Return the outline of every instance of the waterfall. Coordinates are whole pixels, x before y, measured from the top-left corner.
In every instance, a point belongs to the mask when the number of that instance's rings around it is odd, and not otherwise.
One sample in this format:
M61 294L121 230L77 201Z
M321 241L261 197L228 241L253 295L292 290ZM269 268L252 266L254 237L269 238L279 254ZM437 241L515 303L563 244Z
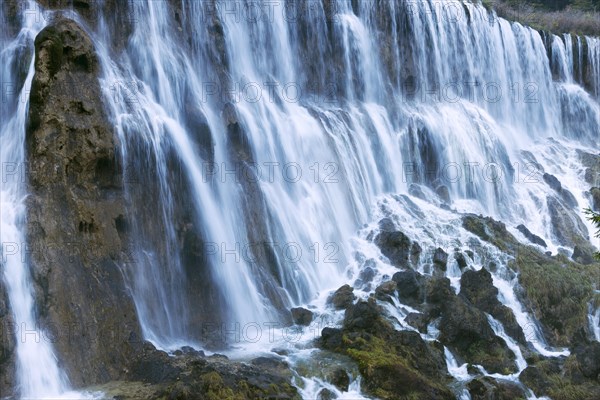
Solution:
M310 302L318 293L342 284L350 250L347 238L369 219L375 199L381 194L406 192L411 183L434 188L445 185L459 210L483 212L512 221L527 222L535 231L551 238L547 221L537 219L539 198L519 181L525 173L521 151L546 138L592 140L598 129L598 105L572 81L574 55L557 36L553 44L562 72L562 83L554 83L543 40L535 30L497 18L478 5L467 2L457 10L452 3L423 1L415 4L336 1L327 8L319 1L304 10L296 3L260 8L265 14L254 16L237 2L212 8L199 2L181 1L181 13L175 22L166 2L139 1L134 3L136 25L124 57L113 61L108 50L101 51L105 74L103 81L111 113L121 137L123 162L140 179L156 178L157 187L132 194L132 214L143 219L152 216L161 234L153 238L144 222L138 223L138 249L145 266L128 274L146 336L166 349L196 338L192 334L194 294L185 293L186 268L173 222L179 194L190 207L190 228L205 244L204 277L217 287L212 299L220 306L223 322L278 321L282 307ZM174 156L189 188L180 194L168 166ZM150 212L135 204L145 193L158 199ZM184 44L176 26L196 32ZM382 42L375 39L390 28L392 34ZM125 83L126 89L115 96L114 85ZM105 31L98 34L100 43L111 35ZM249 245L259 240L261 249Z
M65 393L69 381L58 366L57 358L51 344L52 336L37 324L35 307L29 268L27 264L24 230L25 220L25 181L24 176L25 156L24 152L25 126L29 94L34 71L33 62L33 42L37 34L44 26L44 21L32 13L21 15L21 30L14 39L7 36L5 31L1 32L1 80L3 84L3 96L1 112L0 155L2 166L0 221L0 231L2 247L2 278L6 288L14 322L14 333L17 339L16 344L18 391L25 398L55 397ZM28 2L28 9L34 10L37 5L33 2ZM9 26L2 13L1 18L3 26ZM7 165L16 167L8 169Z
M309 304L326 314L326 294L352 279L362 266L357 254L381 258L362 232L376 230L376 219L391 216L403 225L403 231L423 245L427 258L435 247L467 249L474 236L461 227L459 213L487 214L512 226L523 224L548 243L547 251L573 254L574 244L565 243L552 228L552 200L558 197L550 185L532 176L541 172L556 176L575 201L563 206L576 215L590 202L577 151L594 151L600 130L600 38L542 35L532 28L504 20L478 2L423 0L413 2L372 0L214 2L138 0L130 3L132 31L123 49L113 49L112 15L101 15L95 27L88 26L102 66L101 85L108 114L115 127L125 178L128 213L137 263L122 269L135 303L144 338L163 350L175 350L185 345L231 351L255 351L248 343L215 343L201 333L206 322L228 327L289 323L289 308ZM22 182L2 181L3 276L15 320L27 327L37 326L28 266L19 256L10 256L6 243L22 243L25 209ZM69 386L49 342L25 340L17 348L21 393L29 397L63 394ZM568 350L549 350L537 323L514 294L519 279L507 274L508 255L483 245L470 268L483 268L484 260L499 265L493 276L502 303L512 308L519 324L534 330L528 339L535 350L545 356L568 356ZM27 102L2 103L2 162L22 164ZM12 66L44 26L27 16L16 39L2 33L2 82L16 80ZM403 319L413 310L397 302L385 306L397 329L411 329ZM489 317L494 330L517 356L520 372L525 366L518 344L507 335L500 323ZM467 370L445 349L448 371L457 379L468 380ZM304 395L313 396L330 384L310 378L304 381ZM453 263L445 273L458 292L462 271ZM16 91L26 99L34 68L31 61L24 81ZM392 266L378 262L379 279L394 272ZM584 221L575 230L587 239L593 227ZM590 310L590 322L598 339L598 310ZM359 379L344 396L361 395ZM426 340L438 339L434 325Z

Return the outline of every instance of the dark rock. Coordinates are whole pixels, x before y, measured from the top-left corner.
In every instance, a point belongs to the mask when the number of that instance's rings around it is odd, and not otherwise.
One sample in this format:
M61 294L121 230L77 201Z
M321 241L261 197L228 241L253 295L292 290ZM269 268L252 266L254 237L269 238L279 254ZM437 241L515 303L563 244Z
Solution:
M286 362L276 358L270 357L259 357L250 361L251 365L259 367L262 370L268 370L278 372L289 370L289 366Z
M580 370L583 376L590 379L600 379L600 342L589 340L585 329L580 329L574 336L571 341L573 345L573 352L580 367Z
M524 370L523 370L519 376L519 379L527 386L533 390L536 395L540 396L544 394L551 385L551 381L548 377L548 375L539 368L535 366L529 366Z
M434 277L427 281L425 287L426 299L429 304L438 308L441 310L451 299L455 297L454 291L451 286L449 278L442 277Z
M467 387L471 396L472 400L488 400L492 399L497 400L513 400L527 397L526 394L521 386L515 383L508 381L495 380L488 377L478 378L468 383Z
M380 232L375 238L374 242L380 249L383 255L387 257L393 265L399 268L403 268L410 264L417 266L421 251L421 247L416 243L413 243L403 232L396 230L393 223L388 217L379 222Z
M7 295L4 284L4 280L0 278L0 369L2 372L0 375L0 392L4 396L10 397L16 387L16 361L15 357L16 339L17 332L10 328L15 326L13 320L12 314L9 309L9 304Z
M466 258L463 253L457 252L454 255L456 261L458 265L461 270L467 267L468 266L468 262Z
M478 271L469 270L464 272L461 278L461 290L460 295L465 297L472 304L481 310L492 315L502 323L508 335L525 346L526 341L522 330L510 308L503 305L498 299L498 290L493 284L493 280L491 274L483 268Z
M589 185L595 187L600 187L600 154L593 154L578 150L578 154L581 161L586 170L584 178Z
M346 371L342 367L334 370L330 377L330 382L340 390L343 391L348 391L350 383L350 377Z
M422 189L420 185L412 183L409 187L408 191L410 195L424 200L428 200Z
M439 248L438 248L434 251L433 258L433 263L444 271L445 271L447 267L448 255L443 249Z
M341 329L333 328L327 328L322 329L320 340L323 348L334 351L339 350L343 344L343 339L342 341L343 334Z
M554 190L560 193L561 189L562 191L562 186L559 180L554 176L544 172L543 176L543 180Z
M143 382L143 391L135 392L135 398L143 397L153 400L172 398L188 400L201 399L242 398L282 398L299 399L297 391L291 384L292 374L286 363L276 359L260 357L247 364L228 360L226 357L213 357L203 358L190 354L173 357L169 357L166 353L157 350L148 342L132 362L132 366L127 375L127 380ZM133 391L116 389L107 391L111 398L130 398Z
M489 372L505 373L517 371L514 361L514 354L508 349L504 340L496 336L489 324L485 314L459 297L455 297L443 305L443 312L439 327L441 335L439 340L446 345L454 352L469 363L482 365Z
M576 245L584 246L587 241L588 233L587 228L579 216L573 211L566 208L556 197L550 196L547 200L547 204L551 219L553 232L560 244L565 246L572 247Z
M326 388L324 388L320 390L317 395L317 400L332 400L337 398L337 397L334 392Z
M429 321L428 317L422 313L409 313L406 318L405 322L412 326L422 333L427 333Z
M545 241L540 237L532 233L525 225L521 224L520 224L517 228L530 242L541 246L545 248L547 247L547 245Z
M335 291L329 299L328 302L333 305L337 309L345 309L352 304L355 298L352 287L346 284L341 287Z
M390 297L394 297L397 289L397 284L393 281L387 281L378 286L375 291L375 295L377 299L384 301L389 301Z
M375 269L369 266L366 266L360 271L358 279L360 280L360 282L365 284L370 283L373 279L375 277L376 273Z
M588 265L593 263L596 261L595 256L596 250L591 246L586 246L576 245L571 258L575 261L581 264Z
M308 326L312 322L314 314L313 312L304 308L299 307L297 308L292 308L291 310L292 318L295 324L300 325Z
M122 171L117 150L118 143L105 110L99 79L100 67L93 43L85 31L72 20L58 18L39 33L35 41L35 74L32 85L25 146L29 165L27 211L27 242L40 247L31 253L32 277L36 287L36 307L39 312L41 324L69 329L68 334L61 335L54 344L73 386L84 386L121 378L141 344L141 334L135 306L125 283L120 264L131 263L128 232L118 230L116 221L126 213Z
M439 196L443 203L447 204L451 204L451 199L449 189L446 185L441 185L437 187L435 191L438 196Z
M383 325L388 326L381 321L382 310L372 297L367 301L359 301L355 304L351 306L346 310L344 318L344 329L349 330L357 330L374 333L381 329Z
M392 281L396 283L399 299L406 304L421 304L424 300L424 279L422 275L411 269L404 271L398 272L393 275Z
M476 235L481 239L494 245L503 251L513 253L519 250L520 244L507 230L505 224L488 217L479 216L472 214L468 214L463 217L463 228L471 232Z

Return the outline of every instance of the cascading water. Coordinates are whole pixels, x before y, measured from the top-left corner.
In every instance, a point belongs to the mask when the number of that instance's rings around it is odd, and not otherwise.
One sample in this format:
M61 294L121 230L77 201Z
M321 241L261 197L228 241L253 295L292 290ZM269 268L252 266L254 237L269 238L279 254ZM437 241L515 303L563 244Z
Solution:
M1 185L0 230L2 249L2 275L7 291L16 329L17 341L17 365L18 389L23 398L41 398L47 396L58 396L65 392L68 382L58 365L57 360L48 337L36 323L36 313L28 267L21 247L24 243L25 190L23 176L17 175L3 177ZM24 149L25 127L29 91L33 75L33 42L37 34L45 25L34 16L25 13L22 17L22 27L16 38L12 39L2 32L1 59L1 82L13 83L11 101L2 101L2 116L0 156L3 166L12 165L16 166L15 170L21 169L25 161ZM2 26L7 26L3 14Z
M572 253L574 246L561 240L552 228L552 209L558 206L581 210L589 201L577 150L592 150L600 131L600 39L552 36L549 53L538 31L498 18L478 3L424 0L415 2L373 1L256 2L258 9L236 1L208 2L181 0L175 13L169 1L142 0L131 3L134 29L122 54L113 53L107 14L101 17L93 36L103 69L101 81L108 110L120 139L127 191L137 265L123 271L130 285L145 338L164 349L174 350L184 345L212 347L197 330L204 322L213 321L231 326L253 323L285 323L290 306L310 304L325 315L327 293L357 276L365 259L375 259L379 281L394 271L367 237L377 227L358 228L376 219L392 216L408 235L422 244L429 259L433 248L465 247L473 236L460 227L460 212L485 213L514 226L523 224L547 242L547 251ZM519 302L514 290L519 279L508 272L509 257L490 245L478 250L469 268L479 269L492 260L498 267L492 274L501 302L512 309L531 346L545 356L567 355L566 351L548 348L535 320ZM24 263L5 269L15 319L35 323ZM19 239L23 205L21 189L3 186L2 241ZM4 111L10 122L3 125L2 157L21 157L26 105ZM44 369L57 394L65 385L49 346L35 356L50 361ZM555 175L575 201L552 200L556 192L542 180L529 179L533 171ZM268 352L277 344L267 340L256 345L234 341L225 349L236 354ZM397 329L410 329L404 320L411 309L401 304L385 305ZM309 397L330 386L317 378L303 379L303 394ZM446 348L448 369L458 379L468 379L468 373ZM498 324L490 323L518 357L520 373L524 366L519 347ZM592 86L591 96L581 87L583 58L589 61ZM459 292L461 269L451 263L445 273ZM598 311L590 307L590 326L598 339ZM28 26L19 40L31 40L40 27ZM360 380L355 380L349 392L338 396L360 396ZM582 221L576 231L587 238L593 227ZM33 362L20 345L21 366ZM24 393L36 394L42 378ZM437 340L434 325L424 339ZM198 247L195 253L187 249L190 239ZM8 60L15 55L13 50L2 52ZM31 82L31 67L24 87Z

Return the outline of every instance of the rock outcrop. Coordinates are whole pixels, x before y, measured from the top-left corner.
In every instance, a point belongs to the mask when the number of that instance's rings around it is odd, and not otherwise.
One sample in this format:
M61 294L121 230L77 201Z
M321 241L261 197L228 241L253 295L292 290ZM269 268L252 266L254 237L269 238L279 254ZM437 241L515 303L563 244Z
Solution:
M119 378L141 344L141 337L134 304L125 285L122 270L136 260L130 259L123 190L122 174L117 148L119 144L105 113L98 77L100 66L91 40L82 28L72 20L57 18L38 35L35 42L36 57L26 135L26 151L29 164L27 211L27 241L32 247L29 258L36 290L36 302L40 323L55 335L55 347L72 383L77 386L97 383Z

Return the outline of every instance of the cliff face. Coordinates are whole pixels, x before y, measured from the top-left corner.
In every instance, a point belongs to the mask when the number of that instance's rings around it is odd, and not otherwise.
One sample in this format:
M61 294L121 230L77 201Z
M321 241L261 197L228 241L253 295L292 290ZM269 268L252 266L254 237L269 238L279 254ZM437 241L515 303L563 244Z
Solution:
M133 302L124 283L121 269L134 260L128 259L128 242L121 172L115 136L105 114L98 78L99 66L93 45L87 34L73 21L59 18L39 34L35 42L36 61L26 136L26 150L30 168L28 176L27 242L33 244L30 257L33 279L36 285L36 303L42 324L55 337L54 345L73 383L79 386L117 378L139 344L140 331Z

